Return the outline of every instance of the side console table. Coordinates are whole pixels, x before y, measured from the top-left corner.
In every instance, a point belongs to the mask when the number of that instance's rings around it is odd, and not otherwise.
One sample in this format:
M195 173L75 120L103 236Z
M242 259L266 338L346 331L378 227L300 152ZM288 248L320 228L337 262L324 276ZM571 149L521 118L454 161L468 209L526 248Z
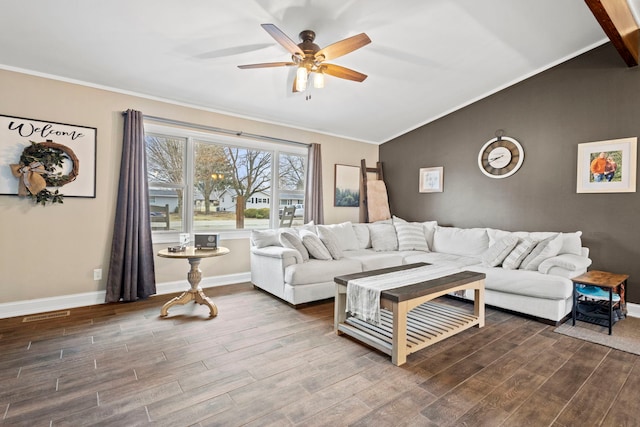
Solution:
M625 310L624 296L627 280L629 276L624 274L618 274L597 270L593 270L573 278L573 296L572 323L575 327L576 319L608 327L609 336L612 334L612 327L615 322L613 314L616 304L623 314ZM580 291L582 285L592 286L608 291L608 300L593 301L593 297L590 302L590 295ZM607 311L607 315L599 315L595 314L591 315L583 313L581 308L588 307L592 309L596 309L603 306ZM614 302L614 292L617 294Z

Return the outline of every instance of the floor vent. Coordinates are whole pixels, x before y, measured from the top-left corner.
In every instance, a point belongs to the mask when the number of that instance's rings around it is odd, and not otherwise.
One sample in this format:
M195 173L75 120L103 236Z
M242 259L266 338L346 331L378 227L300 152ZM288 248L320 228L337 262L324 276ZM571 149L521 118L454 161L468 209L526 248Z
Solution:
M53 319L57 318L66 317L70 315L70 310L54 312L35 315L24 317L22 322L31 322L45 320Z

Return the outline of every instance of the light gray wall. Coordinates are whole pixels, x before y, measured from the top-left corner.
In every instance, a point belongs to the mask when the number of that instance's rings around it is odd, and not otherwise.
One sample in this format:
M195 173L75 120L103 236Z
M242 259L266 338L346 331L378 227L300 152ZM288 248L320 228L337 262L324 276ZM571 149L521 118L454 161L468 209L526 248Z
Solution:
M592 268L629 274L628 301L640 304L640 193L576 194L577 147L579 143L640 136L640 68L627 68L611 44L606 44L380 146L380 159L383 163L392 213L409 220L438 220L439 224L466 227L491 227L509 230L546 231L583 231L583 244L591 249ZM484 143L494 137L497 129L504 129L505 135L518 139L525 151L524 165L516 174L504 179L491 179L481 173L477 165L478 152ZM444 193L418 193L419 167L444 166Z

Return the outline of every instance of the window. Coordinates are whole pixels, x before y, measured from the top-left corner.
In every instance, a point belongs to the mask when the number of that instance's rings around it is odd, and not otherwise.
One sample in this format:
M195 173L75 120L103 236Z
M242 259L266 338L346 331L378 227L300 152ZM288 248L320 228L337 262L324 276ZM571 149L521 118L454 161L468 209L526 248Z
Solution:
M230 232L242 229L263 229L277 227L279 223L279 216L270 214L287 205L296 205L296 218L294 223L302 224L304 209L304 196L307 156L307 147L262 142L146 123L145 128L148 178L154 240L161 241L162 236L176 238L175 233L214 232Z

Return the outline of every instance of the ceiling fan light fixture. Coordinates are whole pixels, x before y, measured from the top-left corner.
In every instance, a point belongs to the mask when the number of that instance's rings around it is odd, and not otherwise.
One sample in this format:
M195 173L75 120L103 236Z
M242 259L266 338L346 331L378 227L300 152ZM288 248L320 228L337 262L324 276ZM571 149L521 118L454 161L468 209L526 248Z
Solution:
M305 66L299 66L296 73L296 86L297 90L301 92L306 90L307 86L308 76L308 72Z
M314 88L315 88L319 89L324 88L325 82L324 74L323 73L318 71L314 73L314 79L313 84L314 82Z

